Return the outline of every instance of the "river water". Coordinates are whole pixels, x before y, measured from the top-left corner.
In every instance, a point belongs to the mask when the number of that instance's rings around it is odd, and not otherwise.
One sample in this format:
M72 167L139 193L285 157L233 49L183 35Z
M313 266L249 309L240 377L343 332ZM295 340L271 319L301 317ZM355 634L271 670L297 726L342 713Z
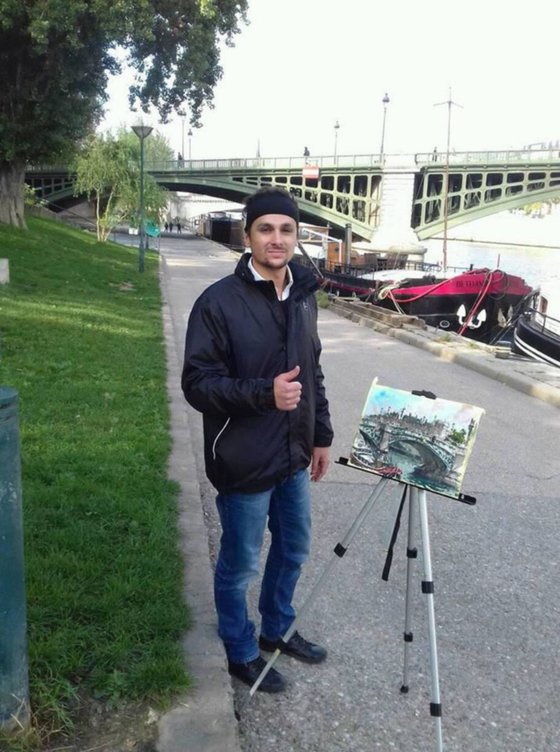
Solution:
M471 264L475 267L499 268L508 273L520 276L532 287L538 287L544 282L553 281L560 288L560 209L550 215L540 218L531 218L521 213L505 212L450 229L448 234L447 255L448 267L467 269ZM424 261L431 263L442 263L442 239L436 238L420 242L428 248ZM120 234L112 239L133 245L138 243L138 237ZM159 241L151 241L157 249ZM175 235L176 240L182 236Z
M537 287L545 281L553 280L560 283L560 248L552 249L529 246L515 246L491 244L454 240L448 240L447 261L449 267L468 268L472 263L474 267L500 268L507 273L521 276L531 287ZM425 258L426 262L441 262L442 254L442 241L430 240L424 243L429 248Z
M560 211L550 216L539 219L513 214L499 215L448 230L447 261L449 267L457 267L468 268L472 263L474 267L500 268L505 272L523 277L528 284L534 287L540 286L544 282L554 281L560 285ZM431 239L422 242L428 249L425 258L426 262L441 262L443 241L439 239Z

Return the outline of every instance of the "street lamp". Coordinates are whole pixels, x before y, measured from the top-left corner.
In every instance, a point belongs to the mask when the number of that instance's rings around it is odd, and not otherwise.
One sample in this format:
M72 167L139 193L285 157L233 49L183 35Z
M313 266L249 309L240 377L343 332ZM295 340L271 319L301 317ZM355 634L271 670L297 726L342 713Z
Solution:
M449 195L449 167L450 147L451 125L451 116L452 106L463 107L452 100L452 91L450 86L449 91L448 100L435 104L434 106L446 105L448 107L447 130L447 140L446 153L445 170L443 184L443 219L444 223L443 232L442 257L443 265L443 270L447 271L447 251L448 229L448 217L449 209L448 205ZM436 150L434 148L434 155Z
M382 100L382 102L384 107L383 116L382 131L380 151L380 161L382 162L384 158L384 150L385 130L387 107L390 101L390 98L386 92Z
M144 140L149 136L153 129L152 127L143 125L132 126L132 129L140 140L140 216L139 239L139 272L144 272L144 259L146 247L145 238L144 207Z
M334 125L334 131L335 135L334 140L334 160L336 163L337 157L338 134L338 132L339 128L340 130L340 125L338 121L339 120L337 120Z
M188 153L189 163L191 160L191 140L193 135L192 130L193 129L189 128L188 135Z

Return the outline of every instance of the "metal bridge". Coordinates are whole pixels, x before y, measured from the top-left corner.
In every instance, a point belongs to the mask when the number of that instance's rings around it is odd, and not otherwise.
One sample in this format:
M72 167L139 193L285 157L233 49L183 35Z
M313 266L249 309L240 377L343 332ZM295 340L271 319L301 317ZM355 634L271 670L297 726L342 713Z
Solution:
M375 240L382 235L396 239L407 234L421 240L443 233L444 224L444 201L447 200L447 226L452 227L495 213L560 196L560 155L557 149L471 152L452 153L448 160L434 153L407 155L347 155L315 157L185 160L146 165L146 170L163 186L172 191L198 193L240 202L260 186L278 186L289 190L298 202L303 221L329 225L333 232L342 234L349 223L355 235L367 240ZM26 172L26 182L35 189L37 196L55 205L66 207L84 199L74 196L74 177L66 167L30 167Z
M425 431L419 430L414 430L409 426L401 426L397 424L378 421L374 426L360 425L360 433L366 442L370 442L381 451L385 453L392 449L411 450L425 461L431 458L447 473L453 469L457 454L458 448L448 442L433 436L427 436Z

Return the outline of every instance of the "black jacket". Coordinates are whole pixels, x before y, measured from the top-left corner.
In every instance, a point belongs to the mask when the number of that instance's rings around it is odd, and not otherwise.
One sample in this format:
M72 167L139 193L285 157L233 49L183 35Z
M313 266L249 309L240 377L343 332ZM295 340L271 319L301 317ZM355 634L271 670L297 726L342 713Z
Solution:
M273 282L255 280L248 266L249 254L243 254L234 273L207 288L194 305L188 323L182 379L182 388L188 402L203 415L206 472L209 479L219 492L259 492L272 487L279 480L309 465L313 447L330 447L333 436L319 359L321 347L317 332L317 307L314 293L318 285L310 272L296 263L289 264L294 282L287 302L278 301ZM302 383L302 399L295 411L278 411L274 405L273 378L300 365L298 380Z

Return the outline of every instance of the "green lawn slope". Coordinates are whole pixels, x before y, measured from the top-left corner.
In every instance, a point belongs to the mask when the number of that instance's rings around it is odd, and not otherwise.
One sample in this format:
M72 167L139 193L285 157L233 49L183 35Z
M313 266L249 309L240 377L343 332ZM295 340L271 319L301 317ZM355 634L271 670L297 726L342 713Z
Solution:
M164 700L188 684L180 648L180 638L189 622L182 596L182 563L178 546L176 488L167 478L166 469L170 445L164 350L156 256L147 254L145 273L138 273L137 249L98 243L91 235L50 220L30 218L28 232L0 225L0 257L10 259L10 284L0 286L0 384L16 388L19 394L31 703L35 728L44 739L51 730L69 731L89 697L109 703Z

